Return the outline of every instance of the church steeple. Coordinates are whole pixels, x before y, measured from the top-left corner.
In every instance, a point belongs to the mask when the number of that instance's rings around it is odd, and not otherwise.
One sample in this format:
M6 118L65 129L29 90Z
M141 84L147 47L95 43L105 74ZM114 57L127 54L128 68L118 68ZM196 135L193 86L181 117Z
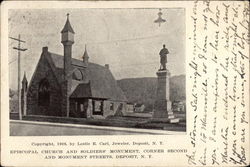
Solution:
M75 34L75 33L69 21L69 14L67 14L67 20L64 27L61 32L62 33L66 32L70 32L74 34Z
M63 116L65 116L69 117L70 104L69 100L72 82L72 74L71 76L72 68L72 46L74 42L74 34L75 34L69 20L69 14L67 14L67 19L64 27L62 31L61 32L61 43L63 44L64 48L64 79L63 88L62 88L64 91L62 97L63 102L64 104L62 107Z
M27 96L28 82L26 77L26 73L24 71L24 76L22 82L21 97L21 106L22 114L25 115L27 114L26 107L27 109Z
M87 64L88 62L89 57L87 52L86 43L85 45L85 49L82 59L83 57L83 62Z
M71 68L72 50L72 46L74 42L74 32L72 26L70 24L69 18L69 14L67 14L67 19L64 27L62 31L61 32L61 43L63 44L64 48L64 72L65 80L67 80L70 76Z
M26 90L27 90L27 86L28 82L26 77L26 73L24 71L24 74L22 82L22 88Z

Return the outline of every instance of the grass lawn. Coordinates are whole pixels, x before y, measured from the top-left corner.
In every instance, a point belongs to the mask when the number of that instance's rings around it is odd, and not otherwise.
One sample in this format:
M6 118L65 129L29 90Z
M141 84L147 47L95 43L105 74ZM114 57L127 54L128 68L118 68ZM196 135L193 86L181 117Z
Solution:
M96 119L76 118L55 117L49 116L38 116L32 115L34 116L24 116L23 119L24 120L36 121L49 122L63 123L76 124L95 125L102 126L123 127L132 128L153 129L167 130L172 131L186 131L186 121L182 121L178 123L173 124L169 123L157 122L152 122L151 123L150 118L129 116L117 117L113 116L105 119Z

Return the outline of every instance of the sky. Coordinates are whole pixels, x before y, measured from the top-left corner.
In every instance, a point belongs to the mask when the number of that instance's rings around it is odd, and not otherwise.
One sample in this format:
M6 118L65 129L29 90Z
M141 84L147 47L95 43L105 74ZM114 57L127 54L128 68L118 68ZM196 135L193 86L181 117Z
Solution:
M180 8L176 9L172 9L163 8L161 12L163 13L162 18L167 21L160 26L154 22L158 17L159 9L155 8L147 9L140 8L134 9L111 9L21 9L9 10L8 27L10 37L17 37L20 33L21 39L27 42L21 44L21 48L27 48L28 50L21 53L21 79L25 71L29 83L42 52L42 47L47 46L50 52L63 55L63 46L61 43L61 31L66 21L66 14L69 13L70 22L75 32L75 42L72 49L72 58L81 59L86 44L89 57L89 61L95 63L102 65L109 64L111 71L116 79L144 77L156 77L156 73L160 65L160 58L159 53L164 43L169 51L167 67L171 73L171 76L185 74L185 10ZM17 46L17 42L13 40L9 39L9 68L10 88L17 89L17 51L12 48Z

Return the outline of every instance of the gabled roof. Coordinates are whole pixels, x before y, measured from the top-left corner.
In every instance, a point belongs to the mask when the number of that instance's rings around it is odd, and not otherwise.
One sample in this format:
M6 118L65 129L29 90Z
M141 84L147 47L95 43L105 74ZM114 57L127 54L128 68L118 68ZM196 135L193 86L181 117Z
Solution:
M82 83L78 84L78 85L71 95L71 98L91 98L92 96L91 91L90 82L88 83Z
M70 15L67 14L67 20L65 24L63 29L62 29L61 33L68 32L70 32L75 33L69 21L69 17L68 16Z
M145 105L143 104L135 104L135 107L143 107Z
M72 64L73 70L75 69L84 70L86 75L89 80L89 82L87 83L83 81L72 80L71 95L72 98L86 98L84 97L94 98L109 99L115 101L127 101L123 91L121 89L117 84L115 79L109 69L103 66L93 63L88 62L88 66L81 60L76 59L72 58ZM63 56L49 52L48 51L49 58L53 63L56 70L55 71L57 78L62 81L63 79L63 71L64 61Z

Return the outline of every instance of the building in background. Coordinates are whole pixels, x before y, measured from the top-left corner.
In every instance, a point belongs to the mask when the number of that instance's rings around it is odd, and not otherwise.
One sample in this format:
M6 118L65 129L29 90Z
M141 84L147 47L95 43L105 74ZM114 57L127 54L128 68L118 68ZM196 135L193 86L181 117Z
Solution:
M129 103L128 101L127 106L127 112L133 113L134 111L134 105L136 104L132 103Z
M144 112L145 108L145 105L143 104L135 104L134 107L134 112Z
M176 112L185 113L186 111L186 106L185 101L174 101L172 104L172 108L174 112Z

